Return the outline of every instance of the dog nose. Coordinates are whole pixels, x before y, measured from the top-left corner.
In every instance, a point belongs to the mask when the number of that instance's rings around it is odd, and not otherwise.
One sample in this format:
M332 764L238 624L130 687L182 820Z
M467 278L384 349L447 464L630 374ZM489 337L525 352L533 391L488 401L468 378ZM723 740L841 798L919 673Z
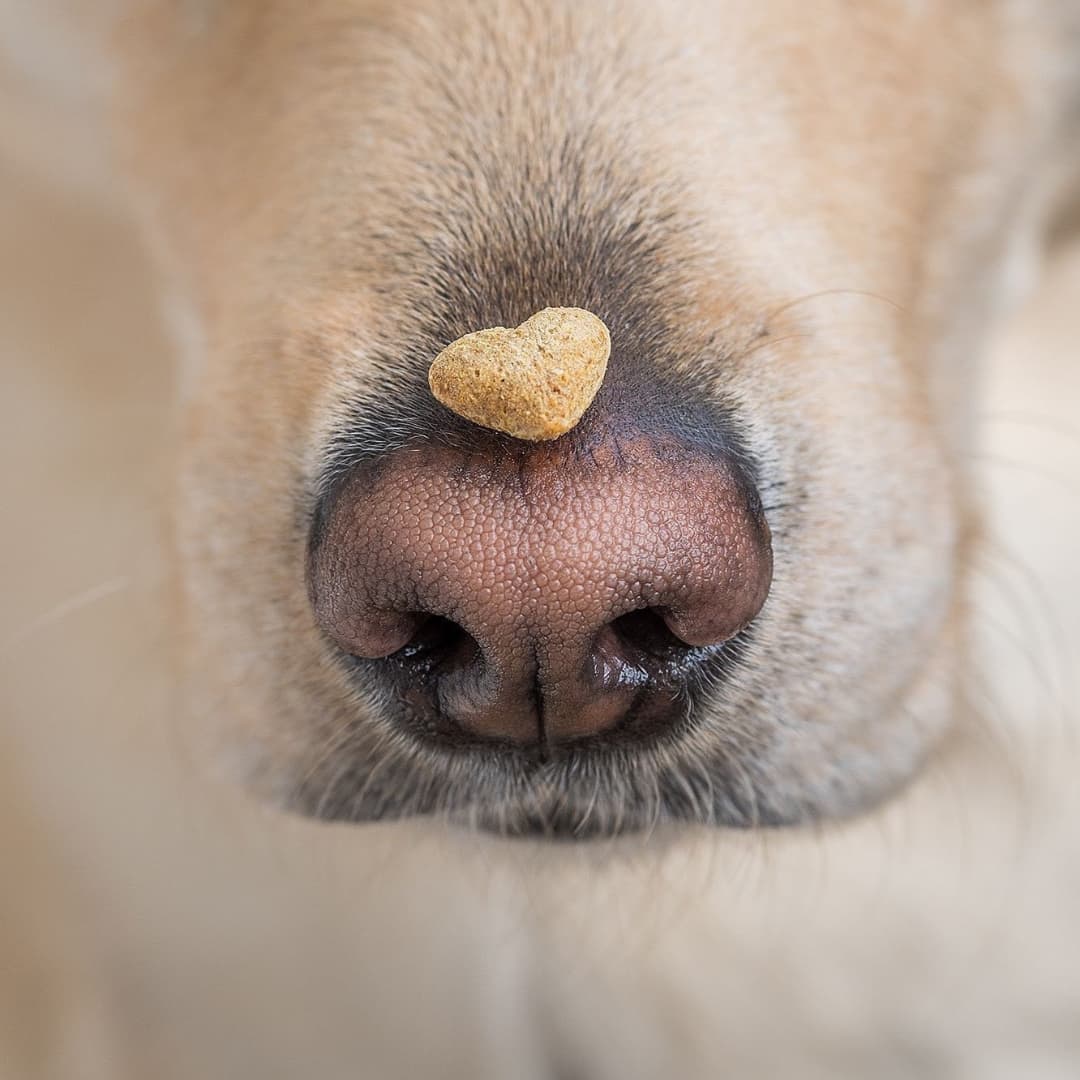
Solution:
M755 490L731 457L661 437L643 434L578 446L571 440L528 446L506 439L497 451L469 452L429 445L403 449L355 468L329 501L309 548L309 586L317 623L341 649L381 670L403 715L428 732L546 745L619 730L636 731L677 723L694 666L745 628L765 602L772 571L770 536Z

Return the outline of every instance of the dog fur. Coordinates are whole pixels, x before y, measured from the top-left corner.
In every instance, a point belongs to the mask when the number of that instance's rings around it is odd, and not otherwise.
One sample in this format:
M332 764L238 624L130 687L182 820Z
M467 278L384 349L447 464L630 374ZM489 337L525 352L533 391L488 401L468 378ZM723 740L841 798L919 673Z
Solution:
M745 393L758 453L793 486L784 586L800 592L774 656L775 696L795 701L857 759L846 784L876 798L882 769L904 776L942 731L967 717L959 691L970 613L963 597L980 526L967 461L974 354L1054 202L1057 152L1069 146L1073 9L1064 4L946 4L875 8L827 6L809 27L802 7L767 4L702 13L692 43L703 54L720 40L733 69L677 52L687 33L673 13L639 12L631 69L671 70L673 85L625 76L640 104L620 130L656 196L674 160L693 168L674 211L696 208L692 228L660 242L676 253L667 269L690 296L677 324L692 345L723 331L726 387ZM363 255L342 220L402 221L401 162L422 163L446 138L437 113L389 128L367 154L373 102L391 119L413 95L452 108L419 74L449 62L453 11L320 5L231 5L218 23L209 3L122 17L112 46L122 68L113 103L133 188L187 337L187 462L181 518L190 722L228 733L233 767L279 802L288 802L315 754L334 749L348 689L325 654L305 669L313 643L296 571L307 538L303 501L333 439L367 401L390 414L366 358L417 328L369 279L385 270L388 296L423 295L405 253ZM718 1075L988 1075L999 1036L1026 1029L1035 1044L1073 1001L1054 983L1050 1005L1003 1009L991 1026L968 1019L947 1035L964 1003L987 1000L988 990L963 976L949 996L940 959L994 889L944 918L954 863L937 869L927 842L912 860L886 827L829 845L832 891L857 897L826 914L777 899L824 887L818 838L792 834L768 850L782 869L770 877L733 841L723 848L724 886L694 893L716 851L691 846L653 878L650 852L631 837L617 869L495 846L451 852L469 870L449 870L414 825L381 834L337 833L336 858L365 864L343 900L363 912L364 946L342 950L318 865L301 901L329 926L322 952L285 917L275 952L293 935L320 980L343 965L364 973L371 1016L354 1003L333 1020L336 992L319 995L319 1075L337 1075L353 1047L370 1075ZM463 1051L462 1029L443 1031L427 987L441 933L424 934L430 917L409 907L404 929L391 930L395 901L435 889L461 940L443 1012L460 996L480 998L483 1019L513 1030L503 1065L480 1070ZM855 747L842 719L877 699L881 684L844 673L923 660L951 637L909 752L893 711ZM459 31L473 51L471 106L496 101L483 71L527 72L540 62L528 45L548 29L514 8L491 39L475 34L480 8ZM208 1036L216 976L205 984L204 1043L178 1035L169 1059L140 1075L207 1075L178 1062L233 1060ZM251 1075L269 1075L289 1021L245 1028L244 1011L228 998L229 1036L250 1032ZM858 950L871 971L849 1003L848 1023L883 1040L841 1057L840 971ZM191 982L172 991L194 1014L212 919L205 917L171 959ZM378 45L379 77L363 102L349 98L356 34ZM1019 925L1015 954L1050 972L1064 937L1042 942L1030 917ZM259 877L232 908L203 881L223 916L218 944L242 941ZM472 925L464 876L494 863L496 884ZM171 879L153 894L154 917L167 923L194 905ZM244 1001L271 992L257 974L268 933L253 928ZM763 132L749 123L754 89L787 87ZM872 622L916 621L922 603L940 614L922 642ZM620 918L634 927L667 923L655 950L625 948ZM425 223L437 233L441 177L421 171L431 192L404 241ZM476 953L500 958L487 995L468 989ZM147 963L164 944L133 919L123 929ZM873 914L903 901L917 913L904 936ZM800 785L825 745L790 745ZM19 967L49 979L54 939ZM510 934L504 899L520 886L527 914ZM380 887L359 893L392 853L411 870L379 877ZM959 1066L948 1054L954 1034L983 1066ZM424 1058L409 1033L419 1026L444 1055ZM589 70L596 85L617 51L609 42ZM527 999L527 1032L498 987ZM331 731L311 731L312 702L322 699ZM315 830L296 833L298 850L334 841ZM17 811L5 812L13 834L37 847ZM767 346L741 339L769 313ZM940 1027L898 1003L927 999ZM805 813L850 809L839 791ZM865 579L883 547L890 555L883 581ZM302 1007L312 989L306 984L277 1002ZM977 836L1001 824L972 810ZM725 880L760 876L747 897ZM230 831L228 844L253 846L253 831ZM709 139L702 117L721 117L726 129ZM824 640L830 652L819 671L809 650ZM277 972L277 989L290 983L297 959ZM937 514L947 543L922 529ZM593 7L565 18L601 24ZM907 526L898 506L916 510L919 529ZM593 888L591 913L571 904ZM245 197L257 182L275 195ZM731 95L706 93L721 79ZM23 866L16 843L4 857Z
M496 0L456 5L336 2L158 6L123 25L119 121L137 200L171 289L193 328L179 531L194 715L230 738L225 755L247 783L283 806L362 819L430 811L508 831L569 812L569 831L605 831L677 818L724 824L792 823L864 810L911 778L956 718L965 647L966 570L979 525L964 462L970 431L970 387L988 316L1006 301L1016 262L1047 212L1048 179L1075 113L1075 11L1059 3L819 4L811 19L798 3L524 5ZM425 365L443 344L479 326L516 323L543 305L589 305L612 323L616 355L649 360L653 379L680 380L730 412L756 463L776 553L772 594L733 666L681 742L587 770L575 762L495 775L488 763L410 745L348 674L315 626L301 568L321 481L339 456L436 437L424 390Z

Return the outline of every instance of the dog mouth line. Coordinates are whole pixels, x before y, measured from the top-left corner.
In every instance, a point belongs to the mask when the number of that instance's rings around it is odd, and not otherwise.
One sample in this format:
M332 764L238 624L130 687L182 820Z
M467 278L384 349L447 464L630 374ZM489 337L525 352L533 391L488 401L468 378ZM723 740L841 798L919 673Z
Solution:
M400 785L393 799L371 787L360 802L346 791L340 797L320 800L319 818L331 821L391 821L409 817L439 818L448 825L510 838L536 836L568 840L608 838L649 831L670 823L749 828L787 823L760 806L755 793L737 791L734 787L706 778L703 770L638 773L631 782L597 773L591 780L569 779L548 765L539 770L527 781L519 777L512 787L497 794L471 792L455 793L454 786L414 777L411 786Z
M509 837L538 836L569 840L614 837L625 833L648 832L670 822L743 828L787 823L764 803L761 784L751 778L754 765L745 761L746 747L713 745L709 761L697 761L687 743L697 726L688 703L684 725L632 750L612 739L586 739L568 743L547 754L535 747L478 745L432 746L395 734L391 745L352 755L310 775L295 793L294 807L323 820L356 823L418 817L439 818L449 825Z
M287 799L292 808L321 819L346 822L385 821L417 816L440 818L453 825L508 836L548 836L567 839L600 837L650 830L664 821L745 827L769 823L769 813L761 807L760 782L749 783L746 758L758 751L707 727L710 701L735 666L739 666L754 635L753 624L722 645L700 649L702 662L671 674L669 689L677 717L674 722L651 723L649 694L642 690L639 716L633 710L616 729L570 739L527 742L476 737L452 725L438 726L437 697L416 684L417 665L405 663L397 680L365 678L376 665L385 677L388 659L370 661L334 649L356 697L349 730L331 738Z

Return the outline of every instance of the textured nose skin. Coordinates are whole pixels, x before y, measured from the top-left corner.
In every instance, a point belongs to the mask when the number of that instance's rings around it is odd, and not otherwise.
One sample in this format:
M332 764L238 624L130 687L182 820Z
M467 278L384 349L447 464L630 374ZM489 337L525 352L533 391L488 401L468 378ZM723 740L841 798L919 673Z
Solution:
M674 721L683 677L701 651L729 640L754 618L767 596L772 566L768 528L755 493L731 459L652 434L599 441L585 452L564 443L471 454L434 446L406 448L355 469L334 495L310 554L310 589L317 622L341 649L354 656L392 664L405 701L461 733L522 743L553 742L608 732L632 717Z

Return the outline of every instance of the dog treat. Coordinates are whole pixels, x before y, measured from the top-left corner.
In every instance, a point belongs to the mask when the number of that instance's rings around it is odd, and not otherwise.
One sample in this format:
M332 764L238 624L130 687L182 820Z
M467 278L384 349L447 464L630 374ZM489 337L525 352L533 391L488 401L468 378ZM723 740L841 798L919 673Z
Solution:
M430 367L429 382L433 395L445 406L474 423L527 441L553 440L571 430L581 418L602 384L610 350L610 337L607 327L596 315L579 308L545 308L514 329L498 327L477 331L460 338L441 351Z

